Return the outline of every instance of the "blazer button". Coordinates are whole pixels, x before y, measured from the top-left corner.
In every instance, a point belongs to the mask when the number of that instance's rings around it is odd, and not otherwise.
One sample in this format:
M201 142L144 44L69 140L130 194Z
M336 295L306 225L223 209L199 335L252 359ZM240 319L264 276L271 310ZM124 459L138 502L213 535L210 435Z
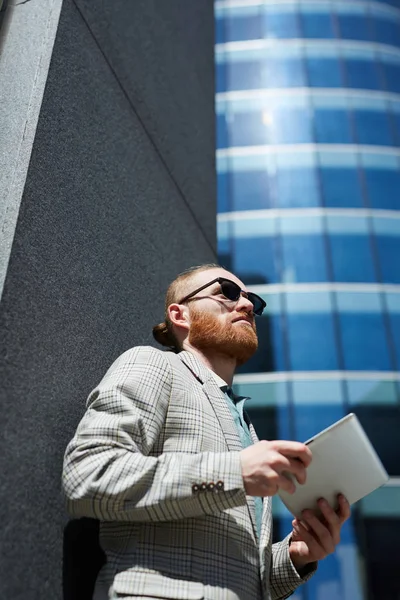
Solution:
M207 489L207 484L203 482L200 487L201 492L202 491L206 491Z
M216 486L218 490L219 491L223 491L224 489L224 483L222 481L218 481L216 484Z
M207 487L207 491L209 491L213 492L215 487L215 486L214 482L209 482L211 483L208 483Z
M199 491L199 485L197 484L193 484L192 487L192 492L194 493L198 493Z

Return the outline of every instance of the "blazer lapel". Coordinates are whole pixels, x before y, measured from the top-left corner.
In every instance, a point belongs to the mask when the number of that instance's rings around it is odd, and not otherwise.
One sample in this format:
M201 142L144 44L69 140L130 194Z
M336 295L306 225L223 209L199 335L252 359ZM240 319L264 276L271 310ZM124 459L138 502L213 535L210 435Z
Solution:
M243 450L241 440L224 394L208 369L194 355L184 350L177 355L185 365L202 385L205 393L214 411L224 435L229 451L239 451ZM253 497L247 495L247 504L249 513L253 528L253 535L257 541L255 510L255 506ZM254 442L254 435L252 437Z
M238 451L242 450L242 446L240 438L225 397L209 370L192 354L186 351L178 353L179 358L192 373L197 380L202 384L204 391L212 407L222 430L229 450L232 451Z

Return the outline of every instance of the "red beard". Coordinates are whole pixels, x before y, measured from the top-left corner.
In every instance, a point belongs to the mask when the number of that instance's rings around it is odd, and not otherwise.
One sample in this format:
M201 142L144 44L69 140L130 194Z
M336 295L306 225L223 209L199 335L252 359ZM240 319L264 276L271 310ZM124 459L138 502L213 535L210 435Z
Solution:
M258 347L258 339L254 322L249 326L244 324L228 322L222 322L215 314L202 312L192 306L191 311L191 323L188 340L192 346L202 351L214 351L228 356L235 359L239 367L250 359L256 351ZM248 319L248 313L237 313L237 317L242 316Z

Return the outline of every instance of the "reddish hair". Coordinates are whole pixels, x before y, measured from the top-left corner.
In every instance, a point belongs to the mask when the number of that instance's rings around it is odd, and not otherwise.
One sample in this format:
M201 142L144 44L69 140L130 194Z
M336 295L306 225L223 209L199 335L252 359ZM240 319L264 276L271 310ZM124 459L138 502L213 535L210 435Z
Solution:
M172 324L168 316L168 309L171 304L179 302L181 298L185 296L187 292L188 284L195 275L200 272L217 268L222 268L219 264L210 263L192 267L179 274L176 278L169 286L166 294L165 303L165 321L153 327L152 333L156 341L163 346L170 348L177 353L182 349L174 333Z

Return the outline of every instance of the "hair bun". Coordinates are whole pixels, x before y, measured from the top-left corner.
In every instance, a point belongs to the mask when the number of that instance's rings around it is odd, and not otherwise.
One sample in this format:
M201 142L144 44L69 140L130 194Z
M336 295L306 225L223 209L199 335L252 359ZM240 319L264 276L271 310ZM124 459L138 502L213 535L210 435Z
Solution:
M164 322L154 326L152 331L154 339L161 345L176 350L176 342L173 335L170 332L166 323Z

